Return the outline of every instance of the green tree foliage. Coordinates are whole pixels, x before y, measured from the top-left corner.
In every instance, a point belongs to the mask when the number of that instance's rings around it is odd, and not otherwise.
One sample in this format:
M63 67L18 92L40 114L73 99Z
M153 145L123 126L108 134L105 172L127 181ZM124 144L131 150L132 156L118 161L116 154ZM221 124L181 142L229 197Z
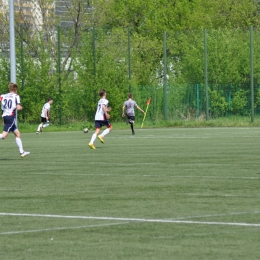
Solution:
M137 0L101 0L99 7L103 17L99 21L100 23L109 25L115 27L121 26L125 27L128 26L139 33L145 33L150 32L153 37L156 32L160 35L163 30L171 31L174 30L179 30L205 28L222 28L247 27L251 25L258 25L259 21L258 16L259 7L257 2L250 0L222 0L214 1L192 0L149 0L145 1Z
M248 106L248 101L247 97L248 95L248 91L241 89L235 93L235 94L231 104L231 111L235 114L241 115L245 115L249 114L249 110L247 106Z
M163 79L165 78L163 62L163 32L166 31L167 83L168 113L180 115L185 111L194 111L197 102L191 100L191 95L195 95L195 88L189 86L204 85L204 38L203 29L207 27L208 69L208 79L210 84L211 108L218 115L225 115L227 110L227 86L231 86L232 112L239 113L239 109L244 109L248 100L248 90L250 82L249 43L249 26L258 27L260 22L258 16L260 8L258 1L246 0L222 0L214 1L192 0L102 0L94 1L72 0L66 4L67 14L63 17L54 17L48 9L52 2L37 0L43 15L43 26L32 29L24 13L16 14L17 56L17 82L22 86L20 94L25 108L20 119L29 122L38 121L41 107L49 95L54 98L52 117L57 121L61 117L63 122L74 120L93 120L99 90L104 87L108 92L108 98L113 109L111 113L113 120L121 120L121 107L130 88L141 107L149 96L153 94L153 103L151 109L158 119L163 117ZM10 69L7 52L1 51L0 56L0 92L5 92L8 86ZM257 61L260 57L260 41L259 32L254 29L255 80L260 81L260 65ZM3 36L0 40L0 50L8 40L7 16L0 15L0 31ZM71 21L71 26L60 32L60 51L58 47L58 27L63 19Z
M223 91L211 90L209 90L210 94L211 107L210 111L212 116L216 117L219 116L224 116L227 114L228 110L228 103L225 96L225 92L224 94Z

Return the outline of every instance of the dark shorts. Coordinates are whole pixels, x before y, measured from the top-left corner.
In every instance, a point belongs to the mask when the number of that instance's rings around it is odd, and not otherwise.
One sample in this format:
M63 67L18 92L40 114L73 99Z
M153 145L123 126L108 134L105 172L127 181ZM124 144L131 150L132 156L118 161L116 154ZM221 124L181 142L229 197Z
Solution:
M5 116L3 117L4 123L4 127L3 131L6 132L14 132L17 128L16 124L15 117L9 116Z
M127 123L133 123L131 122L135 121L135 116L127 116Z
M47 122L46 118L42 117L41 118L41 123L46 123Z
M101 128L103 126L107 126L105 127L109 128L111 127L111 123L107 120L96 120L94 126L96 128Z

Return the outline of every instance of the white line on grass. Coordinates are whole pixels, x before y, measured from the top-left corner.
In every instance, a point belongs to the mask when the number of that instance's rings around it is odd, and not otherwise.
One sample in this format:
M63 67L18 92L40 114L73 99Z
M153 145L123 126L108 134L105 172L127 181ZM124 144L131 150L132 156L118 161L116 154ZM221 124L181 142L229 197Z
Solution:
M218 176L180 176L166 175L166 177L179 178L197 178L202 179L200 178L213 179L246 179L253 180L258 179L256 180L260 179L260 177L236 177L228 176L224 177ZM144 175L142 176L151 177L161 177L163 176L157 175ZM128 176L126 175L125 175L123 176ZM135 175L133 176L138 176L136 175Z
M251 212L237 212L222 214L216 214L200 215L188 216L184 217L180 217L174 218L179 220L184 219L201 218L216 217L222 217L227 216L240 215L257 214L259 214L260 212L260 211L255 211Z
M214 193L210 194L196 193L181 193L182 195L195 196L213 197L241 197L246 198L244 197L249 198L259 198L260 196L255 196L254 194L250 195L241 195L225 194L212 194Z
M68 230L75 229L79 229L90 228L97 227L112 226L117 225L128 224L128 222L123 223L121 222L122 223L118 223L102 224L91 225L83 226L65 227L49 228L45 229L31 230L17 231L1 232L0 235L11 235L15 234L32 233L40 232L51 231Z
M168 135L166 136L160 135L160 139L208 139L211 137L203 136L177 136L172 135L168 136ZM144 136L138 136L140 137L134 136L134 137L132 136L127 136L121 137L123 136L119 137L117 136L115 137L109 137L112 139L129 139L129 137L131 138L138 139L158 139L158 136L148 135Z
M158 165L158 163L146 162L140 163L136 163L132 162L127 164L128 163L122 163L106 162L88 162L88 164L98 165L96 164L107 165L122 166L137 165Z
M79 216L57 215L53 215L45 214L47 215L40 214L36 214L16 213L0 213L1 216L12 216L31 217L35 217L56 218L77 219L81 219L102 220L106 220L125 221L138 222L159 223L169 223L184 224L188 224L209 225L218 225L237 226L258 227L260 227L260 223L249 223L229 222L218 222L214 221L210 222L206 221L187 221L183 220L161 219L154 219L136 218L132 218L110 217L105 217L83 216Z
M162 178L162 177L181 178L196 178L203 179L201 178L212 179L241 179L256 180L260 180L260 177L242 177L224 176L226 177L218 176L182 176L176 175L178 176L170 175L164 175L164 176L156 174L141 174L143 175L138 174L134 175L135 174L124 174L120 175L116 174L96 174L92 173L88 174L81 173L77 174L78 173L73 174L67 173L69 174L57 173L52 173L48 172L38 173L34 172L32 173L27 173L27 175L51 175L70 176L104 176L117 177L115 178L122 177L157 177ZM108 163L103 163L106 164Z

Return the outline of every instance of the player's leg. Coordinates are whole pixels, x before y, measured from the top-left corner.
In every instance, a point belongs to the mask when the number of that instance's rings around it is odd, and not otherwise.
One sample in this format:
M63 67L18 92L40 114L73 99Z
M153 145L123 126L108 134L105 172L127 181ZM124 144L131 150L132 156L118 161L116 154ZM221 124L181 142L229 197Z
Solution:
M95 125L94 126L96 129L92 136L90 141L89 143L89 147L92 149L96 149L94 145L94 141L95 141L100 131L101 126L102 127L98 121L95 121Z
M44 123L42 127L45 128L49 126L50 125L48 120L45 124Z
M40 123L37 129L36 133L39 134L41 132L42 132L43 123Z
M112 132L112 126L108 120L106 121L105 121L103 125L107 127L99 136L98 134L98 137L101 143L104 143L104 138L111 130Z
M3 131L1 135L0 133L0 139L4 139L8 136L8 132Z
M4 126L2 134L0 134L0 139L5 139L8 135L12 128L15 123L14 118L8 116L4 116L6 117L3 117L4 122Z
M93 144L97 137L100 131L100 128L96 128L96 129L91 138L90 144L91 142Z
M132 121L131 125L132 135L136 134L135 133L134 128L134 121Z
M19 150L20 154L22 158L30 154L30 152L28 152L24 151L22 141L20 137L21 135L18 129L16 128L13 132L16 138L16 143Z
M132 131L132 135L136 134L135 133L134 128L134 124L135 116L129 116L129 120L131 131Z
M38 133L42 132L43 124L46 123L46 118L41 117L41 122L38 127L36 133L36 134L40 134Z

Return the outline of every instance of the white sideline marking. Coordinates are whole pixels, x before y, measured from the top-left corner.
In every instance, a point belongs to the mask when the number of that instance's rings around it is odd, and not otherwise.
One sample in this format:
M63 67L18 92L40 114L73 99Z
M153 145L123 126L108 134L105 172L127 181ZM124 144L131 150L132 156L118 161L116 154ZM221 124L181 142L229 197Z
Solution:
M96 227L102 227L107 226L120 225L128 223L129 222L124 223L120 222L122 223L116 223L104 224L100 224L84 226L67 227L51 228L44 229L32 230L17 231L1 232L0 235L10 235L14 234L31 233L41 232L50 231L68 230L75 229L91 228Z
M182 220L162 219L154 219L134 218L129 218L109 217L104 217L84 216L77 216L51 215L47 214L45 215L41 214L11 213L0 213L1 216L12 216L33 217L37 217L54 218L58 218L77 219L81 219L102 220L107 220L126 221L139 222L160 223L171 223L186 224L190 224L211 225L219 225L238 226L259 227L260 227L260 223L252 223L222 222L218 222L214 221L210 222L206 221L188 221Z

